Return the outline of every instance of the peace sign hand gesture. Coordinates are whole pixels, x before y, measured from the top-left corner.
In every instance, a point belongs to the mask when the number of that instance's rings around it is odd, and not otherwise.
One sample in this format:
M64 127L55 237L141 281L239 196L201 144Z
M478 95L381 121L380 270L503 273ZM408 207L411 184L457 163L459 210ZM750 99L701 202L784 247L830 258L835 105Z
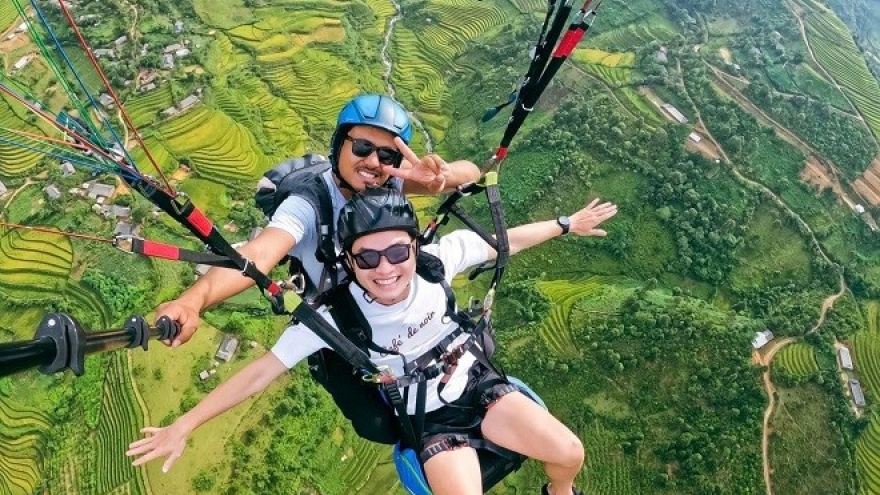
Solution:
M442 192L446 188L447 182L451 174L451 168L439 155L430 154L420 158L412 151L400 137L394 137L394 143L403 156L404 160L399 169L383 164L383 172L391 176L419 184L430 193L434 194Z

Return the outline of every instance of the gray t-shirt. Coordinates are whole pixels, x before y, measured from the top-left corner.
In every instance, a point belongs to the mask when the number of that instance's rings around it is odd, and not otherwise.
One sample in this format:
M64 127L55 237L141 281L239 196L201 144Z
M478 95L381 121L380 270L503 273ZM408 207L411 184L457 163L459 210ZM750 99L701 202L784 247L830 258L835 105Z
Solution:
M290 195L282 202L270 220L268 227L278 228L288 233L296 240L294 248L287 254L300 260L308 276L316 285L320 283L324 266L316 259L315 255L319 240L317 229L317 215L309 201L298 195ZM347 200L335 183L332 170L327 170L322 175L330 193L333 213L333 226L335 230L340 212ZM398 190L402 190L403 181L393 177L390 182ZM338 241L334 236L337 254L340 250Z

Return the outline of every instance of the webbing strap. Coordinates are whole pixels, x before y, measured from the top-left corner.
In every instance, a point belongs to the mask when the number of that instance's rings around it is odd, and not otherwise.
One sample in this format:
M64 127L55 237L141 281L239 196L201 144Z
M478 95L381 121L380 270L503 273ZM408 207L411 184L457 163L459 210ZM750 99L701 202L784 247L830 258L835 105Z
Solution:
M295 318L314 332L320 338L335 352L351 364L355 369L362 370L371 374L379 375L380 371L365 352L334 328L320 315L312 308L306 304L299 304L293 312Z
M181 248L177 246L144 239L137 237L130 237L130 243L127 250L123 245L125 240L129 240L124 236L120 236L115 239L114 243L118 248L123 249L132 253L145 256L207 265L233 269L238 269L237 264L227 256L204 252L193 251Z
M262 272L249 260L243 257L222 235L213 223L187 199L183 204L166 192L143 178L131 178L123 175L124 180L146 198L169 215L207 245L209 249L216 254L228 257L236 269L240 270L242 274L254 280L256 284L267 296L272 305L273 311L279 314L289 314L289 309L285 307L285 294L279 285Z

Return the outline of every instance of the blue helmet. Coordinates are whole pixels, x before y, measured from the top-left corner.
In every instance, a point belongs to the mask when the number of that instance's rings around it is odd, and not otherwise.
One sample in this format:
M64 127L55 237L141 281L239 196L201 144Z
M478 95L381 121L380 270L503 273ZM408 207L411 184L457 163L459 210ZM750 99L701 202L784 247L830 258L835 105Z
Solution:
M338 116L336 129L331 140L331 152L330 159L335 169L337 162L338 153L349 129L357 125L366 125L383 129L401 138L408 145L413 135L413 127L407 111L396 101L387 96L372 94L356 96L344 106Z

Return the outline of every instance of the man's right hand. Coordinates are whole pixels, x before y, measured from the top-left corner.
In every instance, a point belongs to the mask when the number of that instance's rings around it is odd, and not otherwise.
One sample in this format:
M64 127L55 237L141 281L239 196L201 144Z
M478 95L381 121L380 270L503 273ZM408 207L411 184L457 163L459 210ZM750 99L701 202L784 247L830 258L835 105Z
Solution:
M187 304L179 299L161 304L156 311L156 316L157 320L163 316L167 316L178 323L180 327L180 333L173 341L165 340L164 344L176 348L189 340L198 328L201 320L199 309Z

